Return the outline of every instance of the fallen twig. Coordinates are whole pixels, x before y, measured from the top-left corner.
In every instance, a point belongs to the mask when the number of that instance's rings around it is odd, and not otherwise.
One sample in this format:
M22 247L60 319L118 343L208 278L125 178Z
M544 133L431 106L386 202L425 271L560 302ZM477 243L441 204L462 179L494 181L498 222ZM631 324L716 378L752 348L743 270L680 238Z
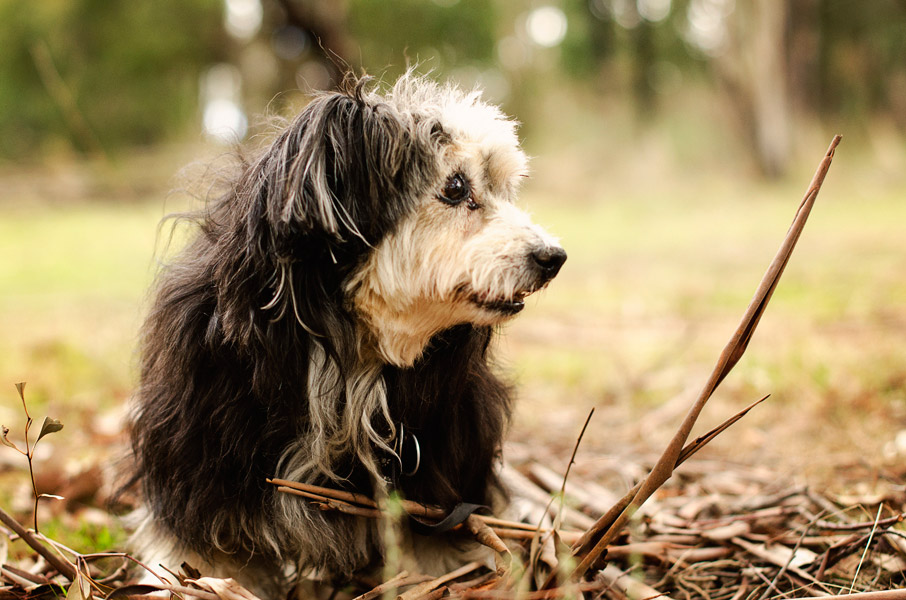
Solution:
M777 556L766 551L761 547L737 536L730 541L735 544L746 550L747 552L760 559L768 562L778 567L787 569L788 572L810 585L818 586L823 591L829 594L833 594L833 590L810 574L802 569L791 565L788 560L779 560Z
M410 585L418 584L433 580L432 576L419 574L413 575L406 571L402 571L394 577L379 585L369 591L354 598L354 600L372 600L391 590Z
M555 522L556 529L562 519L562 509L565 502L566 492L566 486L571 468L575 461L576 454L589 424L594 414L594 407L589 412L573 448L571 455L564 474L560 491L560 503L561 509Z
M586 592L599 590L606 586L599 582L577 582L579 583L568 584L558 588L530 592L510 590L467 590L455 597L464 599L485 600L550 600L563 597L568 598L577 597L577 592Z
M104 600L114 600L120 598L134 598L139 597L156 598L160 598L159 592L165 591L184 596L190 596L198 598L201 600L222 600L219 595L211 591L167 583L159 583L155 584L141 584L127 585L117 589L106 596Z
M540 535L544 536L554 532L554 530L546 528L535 528L533 525L533 530L496 528L492 528L495 533L502 539L528 541ZM564 543L568 544L573 543L579 539L581 532L556 530L556 533Z
M378 507L377 502L365 495L347 491L324 487L287 480L274 478L265 480L269 483L279 486L283 486L331 498L374 508Z
M593 527L594 533L589 537L596 540L594 546L586 552L577 552L578 564L570 575L576 578L581 577L598 559L640 506L665 482L670 478L683 451L685 443L706 403L718 386L737 363L744 353L796 245L829 168L841 136L834 137L812 180L788 232L762 280L739 325L721 354L713 371L702 391L690 409L680 427L647 477L640 483L629 501L618 503L622 505L615 519L608 513ZM548 583L555 580L553 574Z
M738 413L707 433L697 438L685 446L678 457L675 467L677 467L724 431L741 419L752 409L766 400L771 396L766 395L754 402Z
M76 571L75 567L54 553L45 546L33 535L1 508L0 509L0 521L14 532L34 550L49 563L52 567L69 580L72 581L76 578Z
M885 527L903 522L906 517L906 513L899 513L897 515L876 521L868 522L846 523L836 523L825 520L820 520L816 521L816 527L820 529L836 531L857 531L863 529L871 529L876 527L880 528Z
M602 579L610 586L615 588L628 598L638 599L653 600L657 598L664 600L671 600L671 598L665 594L629 575L614 565L607 565L601 572Z
M906 600L906 589L895 589L891 590L886 590L840 594L836 596L845 598L847 600ZM797 600L827 600L828 596L810 596L798 598Z
M796 557L797 551L801 548L808 533L817 519L817 516L802 532L791 551L788 559L775 576L770 583L768 587L763 593L759 600L767 600L772 591L781 593L777 585L778 581L784 576Z
M633 487L598 520L593 527L589 528L572 546L575 556L591 550L593 541L608 527L612 525L614 521L629 505L641 489L644 479ZM765 396L747 407L709 432L686 445L680 453L674 468L679 466L722 432L740 419L752 409L770 396Z
M417 600L424 597L437 588L451 581L474 571L482 566L479 562L471 562L453 571L442 576L423 583L416 586L404 593L398 596L398 600Z
M364 495L280 479L269 479L268 482L277 485L277 491L300 496L310 500L323 510L335 510L351 515L369 518L380 518L385 515L378 507L376 502ZM478 542L501 553L507 553L508 549L500 538L512 537L505 530L511 526L517 531L538 531L530 526L502 520L473 513L465 521L462 526L472 534ZM441 509L410 500L400 500L400 505L409 515L441 521L447 514ZM516 539L523 539L516 533Z
M853 576L853 579L849 589L849 593L852 593L856 583L858 576L868 552L874 535L878 528L878 524L884 504L879 505L874 525L871 529L864 549L860 558L859 563Z

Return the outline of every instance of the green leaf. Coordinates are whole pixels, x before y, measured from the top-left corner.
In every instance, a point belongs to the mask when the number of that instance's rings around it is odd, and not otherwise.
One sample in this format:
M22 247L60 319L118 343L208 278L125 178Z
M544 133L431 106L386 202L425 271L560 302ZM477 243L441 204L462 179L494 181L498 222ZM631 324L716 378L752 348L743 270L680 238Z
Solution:
M21 452L15 444L8 439L9 428L5 426L0 426L2 429L2 436L0 436L0 443L9 447L21 453Z
M39 440L46 435L59 431L63 428L63 424L58 420L49 417L45 417L39 434L37 439L35 443Z

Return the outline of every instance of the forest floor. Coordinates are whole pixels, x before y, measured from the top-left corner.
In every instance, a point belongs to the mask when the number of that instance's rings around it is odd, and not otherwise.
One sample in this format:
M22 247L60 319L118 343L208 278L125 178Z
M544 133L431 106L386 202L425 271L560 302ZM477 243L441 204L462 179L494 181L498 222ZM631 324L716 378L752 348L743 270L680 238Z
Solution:
M567 156L539 164L522 197L536 221L558 235L570 256L560 275L502 334L495 349L502 370L516 383L519 399L508 446L509 462L539 487L552 472L562 477L588 411L596 411L582 440L573 474L577 489L593 488L600 501L575 507L588 519L600 515L603 489L617 497L645 472L673 433L730 336L790 222L815 165L809 165L778 184L757 183L714 172L652 180L633 172L603 175ZM646 508L646 523L632 534L660 543L670 526L686 547L706 547L703 520L721 520L766 500L785 507L784 522L752 520L743 541L769 546L772 534L793 550L792 532L807 537L816 559L800 563L814 577L826 550L843 539L802 527L809 515L824 518L833 505L838 523L868 522L903 512L906 456L906 251L902 225L906 220L906 180L893 169L872 174L837 157L800 244L745 356L715 395L700 421L703 432L767 393L772 396L678 471L676 480ZM83 553L122 547L126 536L118 519L106 511L117 459L124 451L121 422L134 380L135 346L146 294L167 236L156 227L164 214L187 206L185 199L166 194L173 184L169 177L191 152L140 155L117 167L68 164L0 171L0 422L10 428L10 440L20 442L24 415L14 384L24 380L29 411L39 424L45 414L63 421L65 429L41 440L34 460L37 489L66 498L42 500L40 531L48 537ZM33 501L26 460L9 448L0 448L0 506L27 523ZM707 572L689 572L673 558L663 564L686 577L672 580L672 593L725 597L713 591L727 569L743 573L742 563L723 563ZM892 582L899 571L885 557L903 559L896 532L882 535L869 576ZM761 591L777 572L745 571L746 583ZM8 547L9 564L31 555L21 540ZM837 564L852 555L864 535L836 552ZM656 522L657 509L682 521ZM844 580L862 562L847 559ZM810 583L798 595L823 591Z

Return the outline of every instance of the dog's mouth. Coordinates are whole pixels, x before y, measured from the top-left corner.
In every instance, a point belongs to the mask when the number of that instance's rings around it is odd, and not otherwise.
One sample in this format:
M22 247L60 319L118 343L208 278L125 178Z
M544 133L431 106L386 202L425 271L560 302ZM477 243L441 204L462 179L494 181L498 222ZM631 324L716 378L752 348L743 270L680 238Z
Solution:
M516 292L512 298L499 298L491 297L485 293L474 293L469 296L469 300L474 304L484 309L506 315L514 315L521 311L525 306L525 298L535 290L525 290L527 291Z

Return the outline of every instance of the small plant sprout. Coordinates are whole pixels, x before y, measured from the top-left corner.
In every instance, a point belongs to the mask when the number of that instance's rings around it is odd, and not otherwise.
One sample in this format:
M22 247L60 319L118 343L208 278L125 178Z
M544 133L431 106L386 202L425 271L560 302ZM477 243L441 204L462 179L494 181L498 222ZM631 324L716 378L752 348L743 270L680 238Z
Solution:
M59 496L50 494L39 494L36 487L33 463L33 458L37 444L45 436L61 430L64 426L60 421L49 417L45 417L38 435L33 444L29 443L29 431L33 422L28 410L24 395L25 382L15 383L26 417L24 432L24 438L25 450L20 448L8 438L9 428L4 425L0 426L2 430L2 436L0 442L18 452L27 458L34 498L34 530L38 533L38 505L41 498L63 499Z

